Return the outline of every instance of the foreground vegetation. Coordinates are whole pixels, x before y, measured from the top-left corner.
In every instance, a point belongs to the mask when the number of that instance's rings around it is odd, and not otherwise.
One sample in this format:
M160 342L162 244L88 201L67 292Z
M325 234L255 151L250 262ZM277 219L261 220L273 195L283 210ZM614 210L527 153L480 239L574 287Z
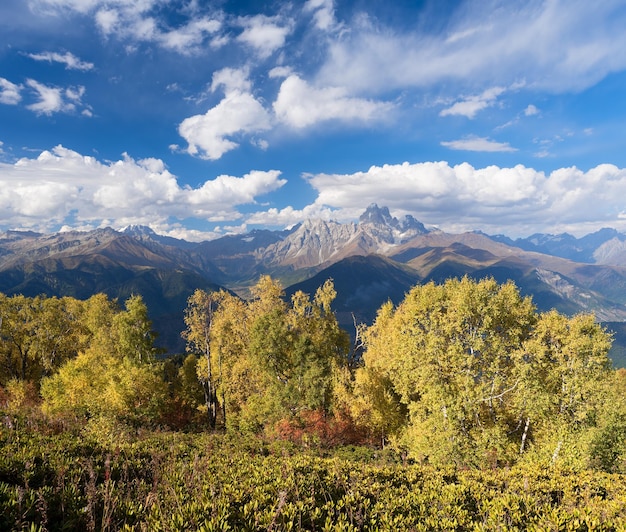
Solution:
M233 438L225 435L166 433L148 435L119 443L83 439L70 434L46 435L23 428L4 426L0 451L0 529L5 530L271 530L581 530L623 530L626 525L626 479L623 475L523 466L508 469L462 470L407 463L395 454L356 447L338 447L331 453L322 449L301 449L279 442L269 443L255 437Z
M134 295L122 307L101 294L85 300L0 295L0 529L258 530L437 530L517 529L522 530L614 530L626 528L626 426L626 370L614 371L607 356L612 338L590 315L565 316L555 312L537 313L531 299L521 296L514 284L464 278L414 287L399 305L384 304L372 326L356 325L354 343L339 326L331 307L336 294L329 280L312 296L298 292L287 302L278 282L262 276L247 302L227 292L194 292L185 313L187 353L166 359L159 356L144 300Z

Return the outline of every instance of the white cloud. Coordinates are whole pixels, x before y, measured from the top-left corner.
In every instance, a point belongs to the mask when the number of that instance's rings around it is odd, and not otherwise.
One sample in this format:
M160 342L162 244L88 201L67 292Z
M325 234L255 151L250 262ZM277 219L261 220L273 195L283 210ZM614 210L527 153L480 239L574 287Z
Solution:
M233 136L242 133L258 132L269 129L270 118L261 104L250 94L236 91L228 94L218 105L210 109L203 115L196 115L185 119L179 126L179 133L189 144L187 149L188 153L212 160L219 159L227 152L237 147L238 143L232 140Z
M242 178L225 175L219 176L213 180L205 182L201 188L183 191L186 202L193 210L194 217L211 217L219 209L223 211L225 206L231 207L238 205L254 203L255 197L264 191L271 191L283 185L287 181L278 179L280 171L251 171Z
M22 98L21 93L21 86L15 84L4 78L0 77L0 103L8 105L16 105L20 102Z
M34 104L28 105L27 108L39 114L43 114L50 115L57 112L67 112L74 109L73 105L66 102L63 97L63 89L56 87L50 87L29 78L25 83L34 90L39 101Z
M447 116L460 115L471 119L475 117L478 112L486 108L494 105L498 97L506 90L501 87L494 87L484 91L482 94L465 98L455 103L451 106L441 111L440 116Z
M71 11L93 16L96 26L105 37L114 37L133 41L158 43L163 47L184 54L191 53L201 46L207 37L212 36L211 45L218 47L225 42L223 36L214 36L221 28L222 22L218 19L197 15L197 10L189 3L183 11L189 15L189 20L175 28L164 27L161 19L157 17L159 5L163 3L162 0L36 0L38 7L47 5L47 10L53 13L60 13ZM30 0L33 5L35 0Z
M441 142L441 145L454 150L458 150L484 152L513 152L518 150L515 148L511 147L509 143L502 143L493 141L487 138L471 136L460 140Z
M494 3L469 0L450 13L445 31L429 33L383 28L378 24L353 24L351 30L330 44L328 57L317 78L318 84L343 86L357 92L374 94L414 87L427 87L442 83L467 82L474 86L477 79L488 85L510 86L523 79L530 88L561 92L587 88L612 72L623 70L626 66L626 33L620 30L626 25L626 14L620 1L612 0L598 4L562 0L517 3L513 6L494 9Z
M292 67L284 66L278 66L271 69L268 74L270 78L286 78L293 73Z
M65 92L66 97L72 101L80 103L82 98L85 93L85 87L81 86L73 88L71 87L66 89Z
M209 43L210 47L214 49L218 49L221 48L230 42L230 40L231 40L229 36L225 34L221 35L219 35L211 39Z
M623 211L623 199L626 195L626 169L610 165L600 165L585 172L576 168L562 168L548 174L520 165L510 168L490 167L476 168L466 163L451 167L447 162L429 162L427 163L375 166L366 171L352 174L320 174L308 177L307 181L319 193L316 201L302 212L316 212L332 208L333 218L352 217L370 203L376 202L398 212L412 214L424 223L463 230L483 229L490 232L523 235L538 231L577 231L581 235L607 226L626 228L626 221L620 218ZM254 219L295 219L301 212L284 209L280 211L270 211L263 216L256 214Z
M520 165L509 168L492 167L476 168L466 163L454 166L444 162L374 166L367 171L350 174L319 174L306 177L317 194L316 201L302 209L287 208L259 210L245 218L238 210L238 205L255 204L261 196L277 190L285 184L278 171L252 171L241 177L221 175L195 188L180 186L177 178L157 159L134 160L127 155L116 161L106 163L58 146L31 159L25 158L13 164L0 163L0 228L16 227L51 230L70 224L74 227L91 228L108 224L118 228L131 224L149 225L163 233L191 239L211 238L219 235L184 228L181 221L191 218L221 222L244 221L248 224L289 226L310 217L351 220L372 202L387 206L395 213L413 215L424 223L437 225L446 230L466 230L481 229L487 232L526 235L536 231L558 232L575 229L581 234L607 226L626 228L622 198L626 196L626 169L603 164L584 172L574 167L562 168L548 174Z
M303 8L304 13L313 13L313 19L317 28L323 31L328 31L334 28L337 24L335 19L334 0L307 0Z
M118 31L119 27L121 23L119 14L117 10L111 9L101 9L96 13L95 17L96 23L102 33L106 36L110 35Z
M322 121L330 120L351 121L368 121L381 118L394 107L391 104L358 98L350 97L346 90L337 87L317 88L310 86L307 82L296 75L292 75L283 81L277 98L273 105L277 118L281 121L295 128L304 128Z
M329 220L336 219L336 212L329 208L317 204L313 204L301 209L294 209L291 205L281 209L273 208L253 213L246 218L247 225L256 225L285 227L290 227L307 219L312 218Z
M75 111L77 107L82 105L82 97L85 92L85 88L81 86L77 87L61 88L48 86L29 78L26 83L34 92L38 102L25 106L30 110L38 114L42 114L49 115L60 112L65 113L70 113Z
M173 30L162 33L159 38L164 47L183 53L188 53L203 43L206 36L215 34L221 29L222 23L218 20L207 17L203 17L189 22L186 26Z
M525 116L533 116L539 114L539 109L534 105L530 104L525 108L524 113Z
M242 134L255 133L267 130L271 127L271 117L262 105L249 91L250 85L247 79L245 71L228 68L217 72L213 75L212 90L223 88L226 96L214 107L208 110L205 114L192 116L182 121L178 129L179 133L188 143L187 153L211 160L215 160L240 145L232 138Z
M266 58L276 51L284 46L286 38L292 31L292 22L283 20L279 17L270 17L263 15L257 15L248 17L241 17L239 20L244 29L241 34L237 37L237 40L246 44L254 49L260 57Z
M236 91L249 92L252 86L248 76L250 75L246 68L241 69L233 68L225 68L213 73L212 79L211 91L215 91L221 88L227 93Z
M62 54L54 52L43 52L36 54L26 54L32 59L39 61L57 62L65 65L66 69L71 70L89 71L93 69L94 67L93 63L81 61L78 57L69 52Z
M40 228L61 227L70 215L77 225L97 226L103 223L111 223L118 228L132 223L149 225L160 224L171 218L184 219L194 217L205 220L242 218L235 208L239 205L255 203L257 197L278 189L285 184L278 171L252 171L242 177L223 175L208 181L198 188L180 187L176 177L169 172L161 160L151 159L135 160L128 156L115 162L103 163L91 157L58 146L50 151L44 151L35 159L21 159L15 164L0 164L0 225L6 227L36 227Z
M83 14L87 13L103 2L100 0L28 0L32 8L30 9L48 6L49 9L54 10L73 10Z
M264 139L257 139L255 138L251 140L251 144L264 151L268 149L269 147L269 143Z

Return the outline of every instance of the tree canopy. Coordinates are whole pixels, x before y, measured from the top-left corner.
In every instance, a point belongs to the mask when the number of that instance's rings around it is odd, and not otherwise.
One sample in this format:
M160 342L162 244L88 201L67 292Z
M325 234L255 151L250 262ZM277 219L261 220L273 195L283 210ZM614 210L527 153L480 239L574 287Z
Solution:
M414 287L397 307L387 303L381 308L374 324L365 333L364 366L357 371L354 388L356 407L366 414L370 423L417 459L436 463L481 464L488 462L511 463L530 450L548 452L554 455L580 447L584 430L595 426L603 386L609 377L610 362L607 356L611 338L588 314L569 318L554 312L537 314L530 298L522 297L513 283L499 284L490 278L478 282L465 278L449 280L441 285L430 283Z
M330 306L336 294L330 280L318 289L313 299L301 292L294 294L290 303L283 299L284 293L278 282L264 275L252 289L252 297L248 302L224 291L210 294L197 290L190 299L186 314L187 329L184 334L190 349L204 357L198 364L198 376L205 383L209 423L213 424L219 411L224 424L255 430L269 428L282 419L295 417L303 411L316 410L331 412L334 368L346 364L349 345L348 336L338 325Z
M187 353L167 360L160 359L146 305L138 295L128 299L122 307L102 293L85 300L0 295L0 398L10 396L6 404L19 405L39 395L42 413L52 418L73 419L102 434L116 435L116 427L188 426L242 431L301 440L308 434L324 434L327 441L367 441L390 445L412 459L433 464L484 467L531 461L598 467L611 471L626 471L626 381L625 372L613 371L608 355L612 337L588 313L568 317L555 311L538 313L530 297L522 296L514 283L464 278L414 286L397 306L389 302L380 307L374 324L357 326L358 349L351 348L348 334L339 327L332 305L337 293L330 279L312 295L297 291L288 301L278 280L262 275L247 301L227 291L207 292L198 289L190 296L184 317Z

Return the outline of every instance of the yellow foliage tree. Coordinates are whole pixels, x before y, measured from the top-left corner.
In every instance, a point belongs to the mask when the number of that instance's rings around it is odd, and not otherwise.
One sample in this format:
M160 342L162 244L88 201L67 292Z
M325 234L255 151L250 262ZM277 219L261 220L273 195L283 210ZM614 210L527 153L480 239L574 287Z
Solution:
M557 313L537 314L530 298L522 297L513 283L498 284L493 278L477 282L466 278L449 280L440 286L433 283L414 287L396 309L389 303L382 307L375 322L365 333L364 366L357 371L354 389L357 407L365 412L376 430L389 431L396 444L406 447L414 457L436 463L482 464L514 462L530 443L547 446L536 427L556 426L559 420L570 430L577 424L590 425L592 413L598 405L593 383L606 379L610 338L589 316L564 317ZM409 412L404 422L395 413Z
M117 310L106 297L98 296L87 301L87 326L91 333L91 340L88 346L74 358L65 362L56 373L42 380L41 391L44 413L53 416L62 416L88 420L93 423L103 419L133 426L151 424L157 420L161 413L167 397L167 389L158 365L154 364L150 355L154 351L149 342L152 337L144 332L151 329L142 299L138 297L129 298L126 311ZM121 346L115 342L124 339Z

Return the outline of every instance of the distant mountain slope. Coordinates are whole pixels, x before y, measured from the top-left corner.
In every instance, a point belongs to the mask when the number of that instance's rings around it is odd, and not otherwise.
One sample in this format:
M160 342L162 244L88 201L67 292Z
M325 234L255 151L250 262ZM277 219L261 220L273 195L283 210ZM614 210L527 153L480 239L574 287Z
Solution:
M542 309L555 308L569 314L577 312L595 312L600 320L617 321L626 320L626 269L614 266L583 264L550 255L527 251L494 241L487 236L479 233L468 233L453 235L440 232L433 232L417 237L393 250L389 257L400 262L405 262L417 271L426 280L441 281L453 276L469 275L473 277L492 276L499 281L514 280L525 294L533 295L536 303Z
M245 296L249 288L264 273L280 280L290 294L299 289L312 293L328 278L333 278L338 294L335 307L344 326L352 328L352 313L361 321L369 323L382 303L389 299L397 303L414 284L468 275L474 278L492 277L501 282L512 279L524 294L531 295L540 310L555 308L564 313L594 312L600 321L626 322L626 236L608 228L579 239L569 235L541 235L515 240L474 232L451 234L427 227L408 215L400 220L392 216L387 208L371 204L355 224L324 220L308 220L286 231L256 230L246 234L226 236L212 241L195 243L158 235L148 227L130 226L119 232L109 228L85 232L74 231L52 234L12 231L0 234L0 291L7 293L63 295L86 298L100 291L123 300L133 293L142 294L164 345L171 350L182 349L183 312L187 298L196 288L211 290L224 287ZM566 258L573 256L585 261L579 262Z
M335 263L305 281L291 285L285 290L288 297L299 290L311 295L329 279L333 280L337 295L333 307L337 313L340 324L350 330L353 326L353 313L358 323L371 323L381 305L389 300L397 304L402 300L411 287L417 284L420 280L419 274L410 268L378 255L352 256Z
M585 236L581 238L577 238L567 233L556 235L538 233L525 238L520 238L513 240L503 235L491 236L493 240L525 250L569 259L577 262L618 265L624 264L623 258L624 242L626 242L626 235L619 233L614 229L604 228L596 232ZM621 256L617 257L612 249L619 248Z
M184 260L177 261L176 253L172 256L167 246L156 249L126 234L107 229L84 233L61 233L57 235L13 234L0 236L0 291L8 295L21 294L32 297L41 294L52 296L68 296L85 299L101 291L121 303L132 294L141 294L148 307L155 329L159 333L158 344L171 352L182 351L185 347L179 333L184 329L183 314L187 299L195 289L215 290L221 288L205 276L201 275L193 265Z

